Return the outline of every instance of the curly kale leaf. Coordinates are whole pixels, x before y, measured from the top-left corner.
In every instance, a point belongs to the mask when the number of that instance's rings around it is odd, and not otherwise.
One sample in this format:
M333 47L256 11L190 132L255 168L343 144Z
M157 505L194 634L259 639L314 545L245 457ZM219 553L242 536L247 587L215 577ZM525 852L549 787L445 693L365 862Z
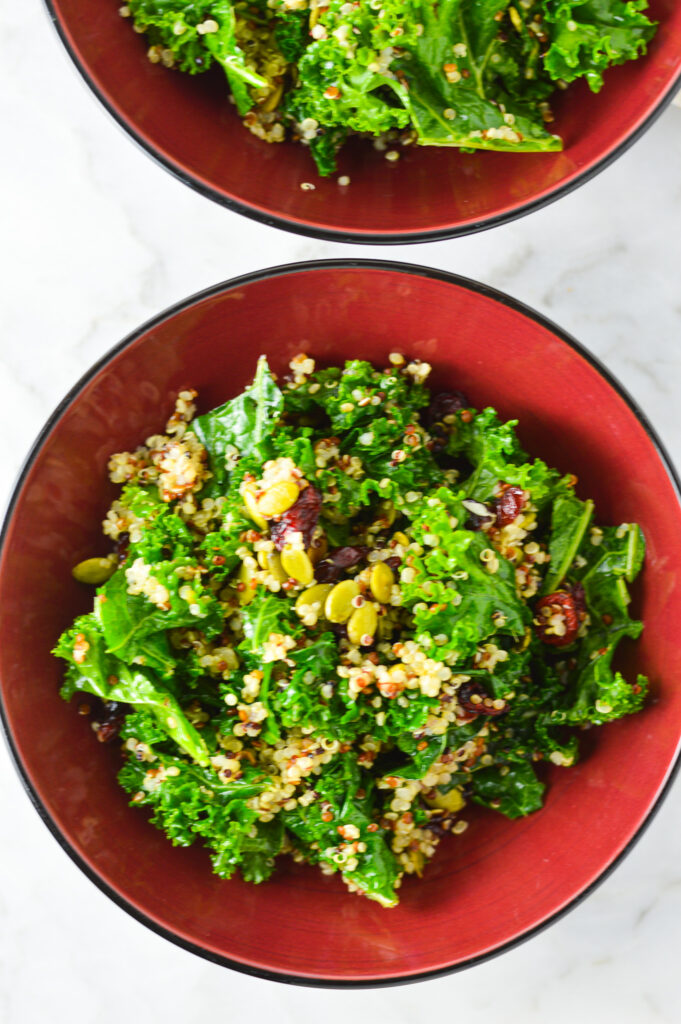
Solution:
M335 686L337 682L336 669L339 659L338 639L331 632L324 632L306 645L290 652L290 659L293 663L288 676L273 688L270 704L273 713L283 728L290 729L295 727L312 728L317 734L344 741L351 740L358 730L352 727L345 718L346 706L340 697ZM324 697L322 687L330 681L333 685L333 691L330 697Z
M557 495L552 506L549 542L549 568L544 580L543 593L548 594L556 590L567 574L579 550L593 515L594 505L592 500L582 501L567 487L564 492Z
M136 25L145 31L153 45L159 45L173 54L175 64L180 70L194 74L206 71L214 62L222 67L229 83L239 112L244 115L254 105L248 87L262 88L268 85L267 80L252 70L236 38L237 16L234 4L226 0L192 0L188 3L181 0L130 0L129 6ZM218 26L216 31L204 31L203 26L211 21Z
M239 646L239 650L246 659L252 660L254 665L259 665L263 655L263 647L273 633L294 637L300 636L302 628L291 603L285 597L266 591L257 591L254 600L242 608L241 613L245 638Z
M138 710L147 710L154 718L159 728L198 764L207 764L207 750L203 739L188 719L172 693L160 685L152 671L138 666L128 666L107 651L105 639L93 614L77 618L72 627L61 636L53 653L69 662L61 694L64 699L70 700L76 692L88 692L106 701L129 704Z
M557 471L550 468L540 459L531 459L519 443L516 433L517 421L511 420L503 424L494 409L488 408L473 416L468 423L458 417L447 444L447 451L452 455L465 457L473 466L473 471L464 483L468 498L483 501L492 498L497 483L502 482L521 487L530 492L533 503L539 508L550 498L559 479Z
M151 763L140 763L131 759L120 770L118 778L123 788L134 796L134 805L152 807L151 822L169 837L174 845L189 846L200 836L212 853L213 870L221 877L229 878L242 863L249 881L261 881L271 873L274 857L281 847L282 834L278 825L264 829L256 820L258 814L247 806L247 801L262 791L264 785L245 779L224 783L212 769L197 766L155 750L155 760ZM147 781L151 771L151 786Z
M148 648L155 662L166 648L158 639L158 634L169 629L181 627L193 627L200 630L208 637L216 635L222 627L222 614L218 600L203 586L198 576L186 581L177 571L195 568L197 563L189 559L176 559L170 562L158 562L149 567L151 576L168 594L167 607L159 607L142 594L133 595L128 592L128 581L125 569L121 568L98 590L95 602L95 614L101 626L108 650L124 661L147 665ZM188 587L191 594L185 594L184 587Z
M191 427L208 452L210 467L214 479L213 484L219 488L229 482L233 460L228 463L227 457L242 458L253 456L262 463L271 457L272 433L284 407L282 395L263 355L259 360L253 383L234 399L194 420Z
M502 23L510 0L483 0L474 4L461 0L442 0L437 4L422 0L416 13L424 31L404 44L405 55L395 61L394 66L405 85L397 90L417 132L419 144L516 151L554 151L562 148L561 139L546 130L540 113L530 105L504 92L496 73L497 63L504 62L506 79L526 77L527 63L524 54L517 73L512 77L508 66L512 58L507 45L507 26Z
M602 88L604 71L609 67L635 59L646 53L647 45L655 33L656 25L643 13L648 7L647 0L544 0L544 20L550 41L544 60L544 66L552 79L568 82L584 77L592 91L597 92Z
M444 487L427 494L418 505L411 506L409 513L412 518L410 532L423 549L424 554L411 557L414 580L401 582L403 606L413 610L416 639L433 658L456 651L461 659L474 653L478 644L499 631L513 638L520 638L531 620L529 611L516 595L514 566L500 555L495 573L488 572L480 555L489 545L486 536L460 527L467 515L461 503L463 493L454 494Z
M135 516L137 530L129 542L128 557L129 563L140 556L147 563L189 556L193 552L194 539L187 526L169 502L164 502L158 494L158 489L154 486L147 487L135 484L128 484L123 489L120 499L121 504Z
M307 9L303 10L293 10L282 8L276 11L278 22L274 30L274 37L278 47L285 59L291 63L295 63L299 60L310 41L309 30L309 23L310 13Z
M543 719L545 723L578 725L584 723L600 724L639 711L647 693L647 679L639 675L634 685L629 684L619 672L612 669L612 659L619 644L624 637L635 639L641 634L642 624L630 617L628 607L630 600L627 583L632 581L640 570L645 552L643 533L635 523L605 529L581 548L586 565L576 571L584 590L590 625L579 646L576 664L564 696ZM600 538L600 542L594 545L593 540Z
M366 896L387 907L397 905L395 883L399 874L396 858L387 845L383 829L368 831L368 826L372 823L373 779L358 769L353 752L351 752L336 758L326 766L320 775L315 777L314 788L319 798L306 806L299 804L291 811L281 811L285 826L303 846L306 852L314 845L313 859L323 862L334 870L341 870L348 881ZM357 866L346 870L338 861L339 845L342 841L338 827L355 826L365 849L354 854Z
M514 819L525 816L541 808L543 801L544 784L539 781L531 765L526 762L518 762L506 765L495 765L476 770L471 774L472 797L474 802L499 811L509 818Z

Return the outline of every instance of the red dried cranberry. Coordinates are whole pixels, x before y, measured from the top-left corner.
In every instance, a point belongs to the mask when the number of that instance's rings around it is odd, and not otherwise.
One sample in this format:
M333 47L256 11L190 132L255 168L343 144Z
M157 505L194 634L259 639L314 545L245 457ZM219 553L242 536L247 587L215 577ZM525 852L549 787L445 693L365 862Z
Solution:
M517 517L526 503L526 498L525 493L521 488L514 486L509 486L504 491L502 495L496 500L495 505L496 522L497 526L502 527L506 526L513 522Z
M117 736L125 717L126 709L123 704L114 701L110 701L103 704L102 712L98 714L98 723L95 731L99 742L105 743L111 741Z
M290 533L297 532L302 534L304 548L309 548L315 528L317 524L321 507L322 497L320 491L309 484L301 493L294 505L277 519L270 522L270 535L277 549L281 551L288 542L287 538Z
M493 699L486 692L478 682L470 681L462 684L457 693L457 699L460 707L472 715L483 714L491 716L497 716L504 713L508 708L507 704L502 708L495 708L493 705ZM473 696L480 697L479 701L472 701Z
M545 643L559 647L567 646L575 640L581 621L584 617L585 612L582 605L579 609L574 595L566 591L559 591L541 598L536 602L534 624L537 635ZM561 635L547 632L550 625L550 621L556 613L560 615L565 627L565 633ZM548 614L542 614L542 609L548 609Z
M392 556L384 560L386 565L390 568L394 570L399 569L403 560L397 556Z
M449 392L443 392L433 397L426 412L426 422L430 425L443 421L446 416L452 415L458 411L470 407L470 404L466 396L460 391L453 391Z
M369 549L365 546L345 546L330 552L325 559L321 560L315 568L315 577L317 582L324 583L335 582L341 578L344 570L357 564L366 557Z

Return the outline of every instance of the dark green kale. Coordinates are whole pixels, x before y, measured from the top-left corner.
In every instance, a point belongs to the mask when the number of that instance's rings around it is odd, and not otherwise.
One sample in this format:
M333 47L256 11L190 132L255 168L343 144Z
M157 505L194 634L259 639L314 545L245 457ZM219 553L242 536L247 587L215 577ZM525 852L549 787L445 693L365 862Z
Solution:
M281 812L285 826L302 845L302 850L311 851L311 858L314 863L321 861L329 868L341 871L353 887L387 907L396 905L397 901L395 886L399 873L396 859L386 842L384 829L375 827L372 813L375 781L358 767L354 754L348 753L333 760L313 782L318 799L304 806L299 803L294 810ZM356 838L365 848L346 853L342 847L347 842L352 843ZM342 832L349 826L347 840Z
M252 456L262 463L271 457L273 429L279 418L283 407L282 395L269 369L265 357L260 357L254 381L236 398L194 420L191 428L208 452L210 467L213 477L213 486L219 488L228 483L238 461Z
M276 11L279 19L274 30L274 37L279 48L285 59L291 63L296 63L302 56L309 42L309 13L307 9L299 10L280 9Z
M547 131L539 111L505 91L501 91L496 71L496 64L505 61L505 83L517 82L527 71L527 61L518 64L516 73L511 73L512 54L507 45L507 35L501 24L509 8L508 0L488 0L471 4L462 0L442 0L437 4L426 2L417 4L416 16L424 30L405 44L405 56L394 62L405 83L401 96L417 134L419 144L457 146L466 148L523 151L550 151L562 148L561 139Z
M266 825L257 821L257 815L246 802L262 791L262 783L242 779L224 783L214 771L159 752L156 748L151 762L129 759L120 770L118 777L123 788L133 796L132 804L152 808L151 822L168 836L174 845L190 846L199 836L211 851L213 869L220 877L229 878L238 867L242 867L249 880L256 882L266 879L273 869L274 857L281 847L282 831L280 824Z
M158 634L170 629L192 626L199 629L208 637L216 635L222 627L222 614L217 600L201 581L200 575L195 573L197 565L193 559L176 559L170 562L158 562L148 566L143 562L139 567L139 572L148 574L161 591L162 607L142 593L131 594L126 568L119 568L105 585L99 589L95 605L95 614L100 624L108 651L129 662L137 659L140 664L147 664L145 657L150 640L154 657L160 657L165 647L159 648L157 642Z
M525 816L541 808L543 804L544 785L538 780L532 767L528 762L520 762L504 765L495 765L478 769L471 775L472 795L474 802L503 813L507 817L513 819Z
M598 92L603 84L603 73L609 67L635 59L646 53L648 43L655 33L656 25L643 13L648 7L647 0L544 0L543 13L550 44L544 58L544 65L551 78L569 83L583 76L593 91Z
M135 665L127 665L107 651L106 643L94 614L77 618L71 629L62 634L53 653L67 661L69 665L61 691L62 698L70 700L76 692L87 692L107 701L128 704L139 710L146 709L153 715L158 727L197 763L203 765L207 764L207 750L203 739L188 719L173 694L159 683L151 670Z
M174 64L179 70L193 74L205 72L215 63L221 66L227 78L239 112L244 115L254 104L248 88L265 88L268 82L250 67L236 37L237 5L226 0L130 0L128 6L137 26L146 33L151 44L171 53Z

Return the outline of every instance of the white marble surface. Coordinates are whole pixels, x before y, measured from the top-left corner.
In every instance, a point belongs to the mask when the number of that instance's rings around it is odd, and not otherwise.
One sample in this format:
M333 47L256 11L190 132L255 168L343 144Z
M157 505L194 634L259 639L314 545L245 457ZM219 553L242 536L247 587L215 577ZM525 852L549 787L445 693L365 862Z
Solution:
M677 1022L681 1017L681 974L676 963L681 943L681 784L677 784L653 823L628 858L591 898L553 927L514 951L464 974L401 989L338 993L286 987L241 976L197 959L149 932L108 901L75 867L40 823L0 745L0 1020L7 1024L111 1024L131 1015L169 1024L217 1020L244 1012L257 1024L268 1019L372 1022L384 1016L399 1024L443 1018L532 1024ZM123 335L168 304L211 283L266 265L329 256L380 256L380 251L308 240L257 225L202 199L153 165L110 120L77 77L38 4L0 4L0 119L4 154L0 161L1 289L0 377L4 399L0 415L0 499L7 495L21 460L48 413L80 374ZM633 149L594 181L551 207L508 226L467 239L390 250L392 258L434 265L484 280L537 307L571 331L610 366L647 412L679 465L681 458L678 394L681 388L681 110L671 108Z

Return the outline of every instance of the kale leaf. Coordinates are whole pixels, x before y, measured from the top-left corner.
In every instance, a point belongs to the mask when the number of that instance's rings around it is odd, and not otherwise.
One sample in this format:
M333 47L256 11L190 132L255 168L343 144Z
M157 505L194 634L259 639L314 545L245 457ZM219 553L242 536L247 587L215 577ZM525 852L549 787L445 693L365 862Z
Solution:
M609 67L635 59L646 52L647 44L654 34L656 26L644 13L648 6L647 0L544 0L544 19L551 43L544 57L544 65L552 79L568 82L584 77L592 91L597 92L602 88L604 71Z
M222 485L228 482L232 471L227 462L227 457L240 458L255 456L262 462L271 457L271 437L273 428L280 416L283 406L283 397L269 368L265 357L260 357L254 381L243 393L221 406L195 419L192 424L192 428L207 451L215 485Z
M88 692L104 700L130 704L137 709L147 709L154 717L159 727L198 764L207 764L207 750L203 739L188 719L173 695L158 683L153 672L139 666L128 666L107 652L105 640L93 614L77 618L72 627L61 636L53 653L69 662L61 694L64 699L70 700L76 692Z
M244 115L254 105L248 87L262 88L267 86L267 80L253 71L237 41L236 34L237 19L235 5L227 0L133 0L128 5L136 25L146 33L152 45L161 46L173 55L174 63L180 70L193 74L204 72L214 63L221 66L227 78L239 112ZM213 21L217 26L216 30L206 31L205 26Z

